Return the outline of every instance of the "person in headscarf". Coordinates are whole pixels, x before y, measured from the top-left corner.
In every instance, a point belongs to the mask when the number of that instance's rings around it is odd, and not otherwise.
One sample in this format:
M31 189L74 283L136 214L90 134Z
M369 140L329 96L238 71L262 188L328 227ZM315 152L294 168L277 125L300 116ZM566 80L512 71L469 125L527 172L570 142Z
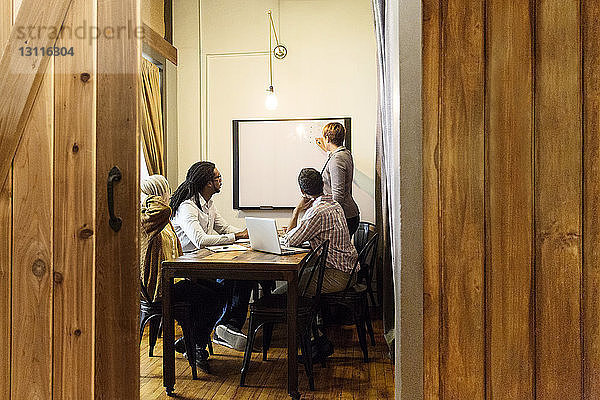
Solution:
M162 293L161 282L162 273L161 266L162 261L173 259L183 254L181 245L170 222L171 210L169 203L171 192L167 179L160 175L152 175L142 180L140 187L142 200L141 209L141 238L140 243L141 259L140 277L153 301L159 301ZM173 286L174 301L184 301L191 304L191 321L196 347L196 362L198 367L209 374L210 371L206 347L216 321L221 314L222 304L221 300L223 296L219 292L219 288L214 282L199 280L192 281L186 279L178 282ZM180 338L175 344L176 350L181 353L185 352L185 344Z

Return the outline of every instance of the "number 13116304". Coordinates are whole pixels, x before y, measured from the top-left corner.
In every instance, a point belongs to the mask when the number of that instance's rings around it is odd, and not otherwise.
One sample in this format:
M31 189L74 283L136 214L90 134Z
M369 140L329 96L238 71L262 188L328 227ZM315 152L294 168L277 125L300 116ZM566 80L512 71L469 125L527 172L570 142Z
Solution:
M29 57L32 56L36 57L39 56L74 56L74 51L73 47L21 47L17 50L19 50L21 56Z

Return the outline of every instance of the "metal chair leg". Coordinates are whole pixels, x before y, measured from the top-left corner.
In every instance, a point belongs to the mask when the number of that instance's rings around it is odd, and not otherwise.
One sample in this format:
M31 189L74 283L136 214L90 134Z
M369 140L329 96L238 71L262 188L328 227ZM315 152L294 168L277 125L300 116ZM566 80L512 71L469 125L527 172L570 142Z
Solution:
M363 316L355 316L355 323L359 340L360 346L362 350L364 358L364 362L368 362L368 350L366 340L366 336L365 325Z
M212 343L212 338L209 337L208 343L207 343L209 355L214 355L214 353Z
M367 331L370 337L372 346L376 346L375 338L370 316L368 305L365 305L365 321L367 329Z
M310 329L306 329L308 330L300 335L300 344L302 355L303 353L305 371L307 375L309 382L309 387L311 391L315 390L313 371L312 352L312 347L310 339Z
M274 324L272 323L265 323L263 326L263 361L267 361L267 353L270 347L271 341L272 340L273 328Z
M157 341L158 336L160 323L160 318L150 318L149 321L149 357L153 357L153 351Z
M249 326L246 347L244 354L243 362L241 372L240 381L240 385L242 388L245 384L245 381L249 366L252 353L253 345L258 326L256 326L255 318L251 314L249 322Z
M191 325L189 318L186 318L185 322L182 324L182 328L184 340L186 347L186 352L189 363L192 370L192 375L193 381L197 379L196 354L196 345L193 337L193 333Z

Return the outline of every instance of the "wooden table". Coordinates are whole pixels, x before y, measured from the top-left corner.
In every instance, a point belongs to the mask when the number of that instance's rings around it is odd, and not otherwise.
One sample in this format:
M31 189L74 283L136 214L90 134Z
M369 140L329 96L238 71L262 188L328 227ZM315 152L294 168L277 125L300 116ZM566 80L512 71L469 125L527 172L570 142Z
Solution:
M288 393L294 399L301 398L298 390L296 321L297 317L298 272L302 262L308 253L283 256L253 251L238 251L214 253L208 250L204 249L180 257L174 260L163 262L162 267L163 335L163 381L166 391L169 396L173 395L175 379L174 321L171 306L173 295L174 278L196 278L213 279L220 278L236 280L279 280L288 282L287 299L288 384Z

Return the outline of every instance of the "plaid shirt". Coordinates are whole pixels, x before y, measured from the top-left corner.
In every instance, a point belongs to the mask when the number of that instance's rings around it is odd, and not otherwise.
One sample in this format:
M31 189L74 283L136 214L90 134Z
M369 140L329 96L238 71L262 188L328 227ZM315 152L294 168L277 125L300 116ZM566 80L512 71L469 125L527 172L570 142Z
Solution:
M313 249L317 247L323 242L328 239L330 240L326 267L340 270L344 272L350 273L358 257L357 251L351 241L344 212L341 206L333 199L331 195L323 195L314 201L312 205L306 212L295 228L288 232L286 236L286 245L291 246L300 246L303 242L308 241Z

